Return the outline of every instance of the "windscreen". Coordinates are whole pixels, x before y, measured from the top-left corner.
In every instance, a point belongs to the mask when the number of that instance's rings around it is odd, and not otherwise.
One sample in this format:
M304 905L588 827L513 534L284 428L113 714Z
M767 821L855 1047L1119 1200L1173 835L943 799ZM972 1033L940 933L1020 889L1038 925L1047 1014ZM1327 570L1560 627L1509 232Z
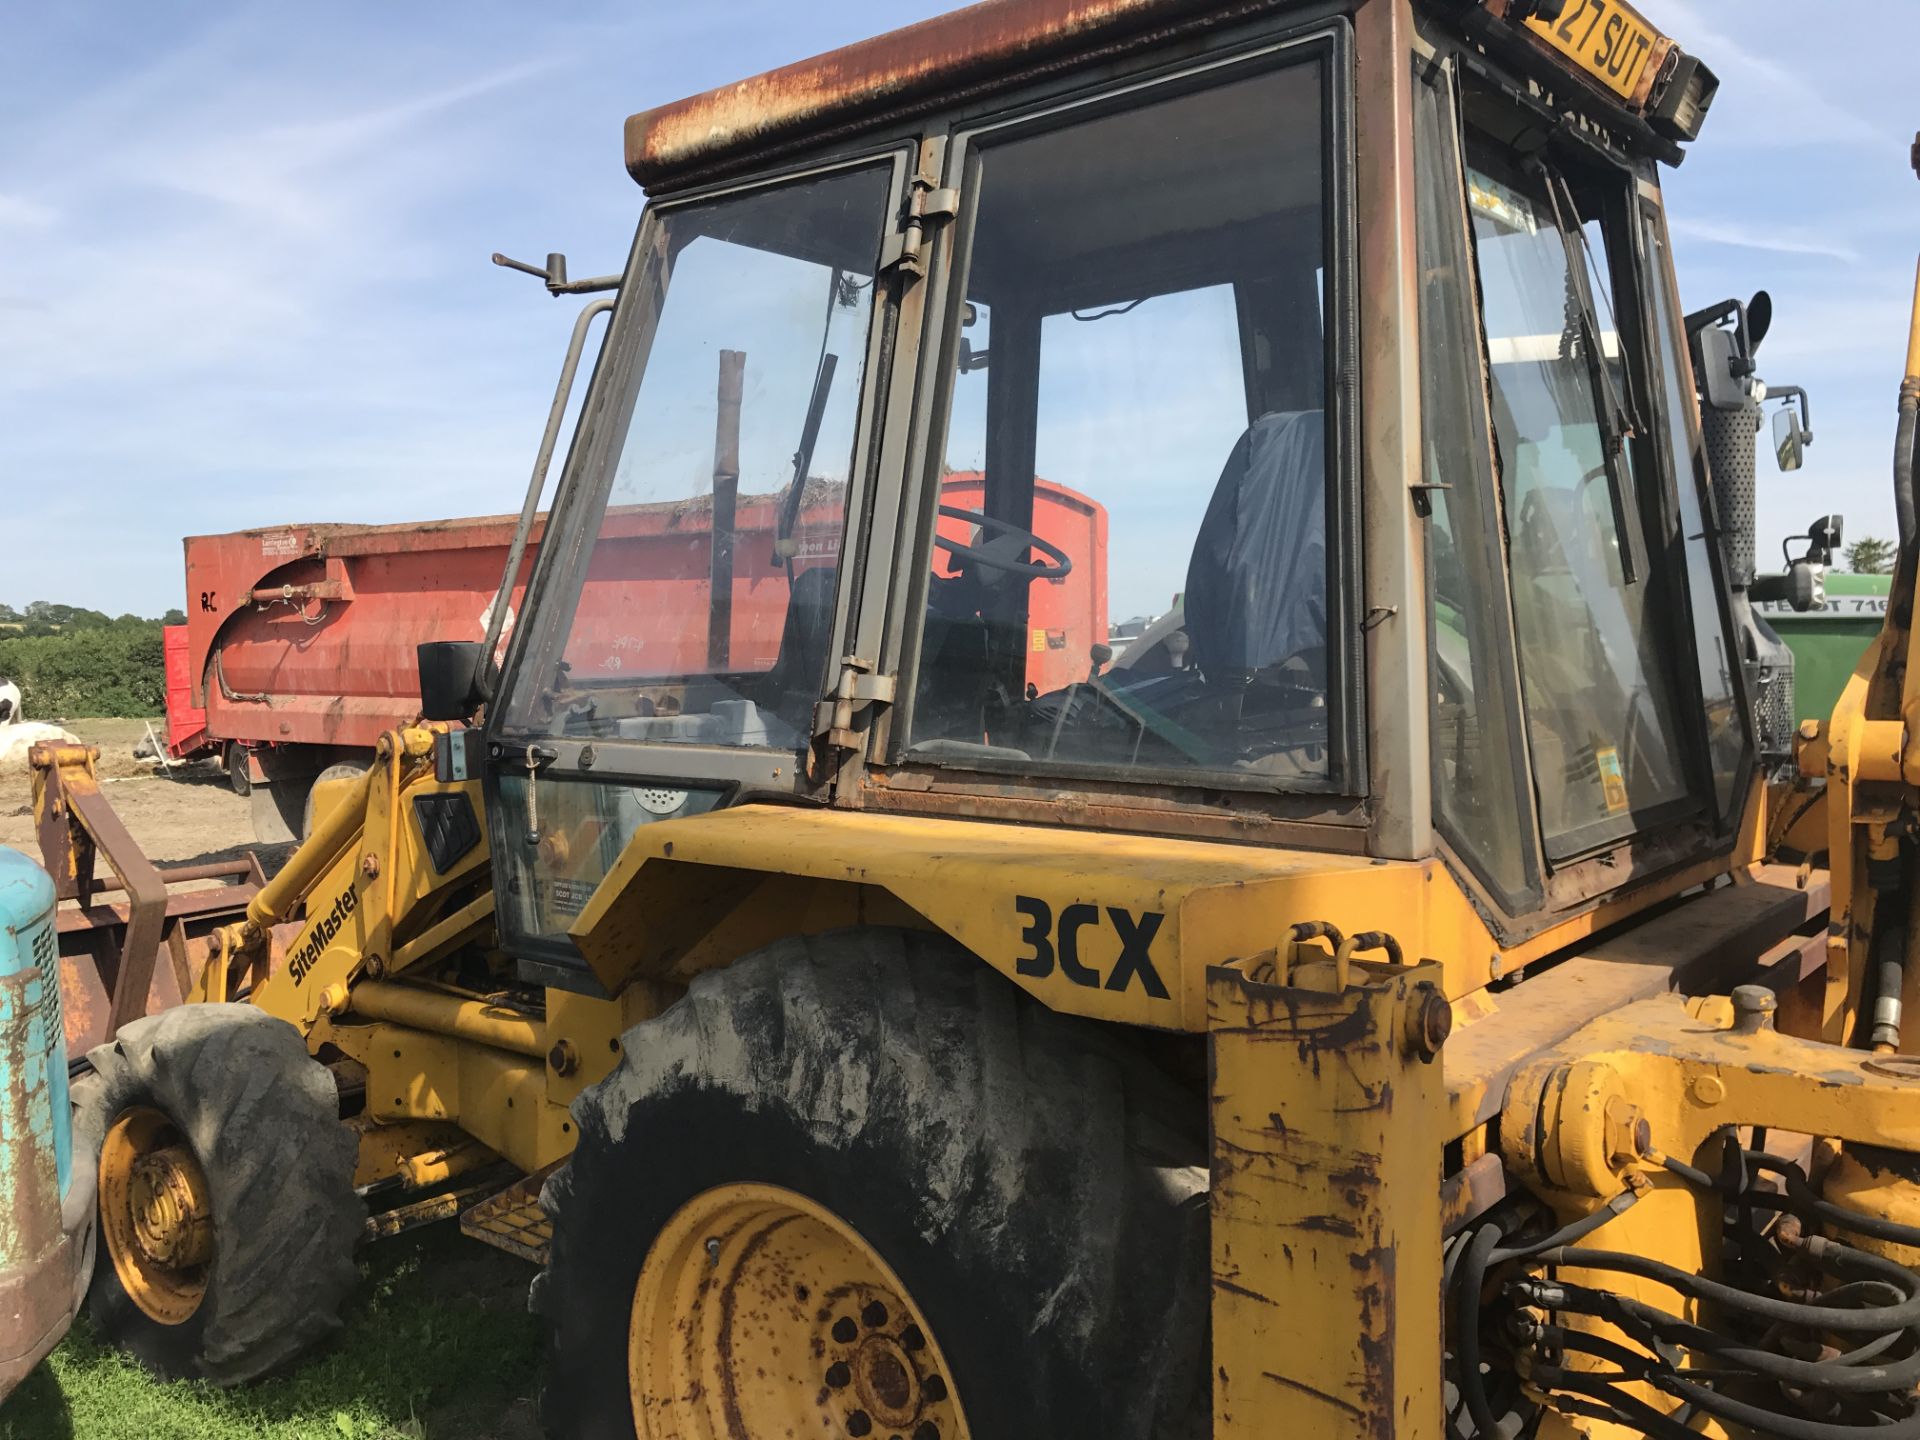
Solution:
M662 212L645 230L619 343L634 346L631 377L605 413L584 423L614 425L617 438L601 475L565 519L569 531L594 537L564 561L542 598L541 624L511 682L505 727L523 733L796 749L803 745L825 673L874 304L874 277L891 184L891 167L876 165Z
M942 764L1222 773L1277 783L1322 781L1330 773L1328 500L1336 448L1328 417L1324 80L1316 63L1296 63L1087 119L976 141L966 184L977 199L958 311L959 325L908 755Z

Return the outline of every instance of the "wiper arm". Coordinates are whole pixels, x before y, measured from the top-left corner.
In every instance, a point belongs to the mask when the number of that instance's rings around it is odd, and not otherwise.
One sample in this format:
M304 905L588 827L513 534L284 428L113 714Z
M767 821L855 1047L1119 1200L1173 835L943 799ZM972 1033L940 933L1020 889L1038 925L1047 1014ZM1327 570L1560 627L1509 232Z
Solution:
M793 558L797 548L791 538L797 524L814 453L839 357L827 348L836 306L841 304L845 274L838 266L833 270L828 289L828 301L814 383L798 446L793 457L793 472L788 491L777 519L773 559L784 564L790 586L794 575Z
M1640 574L1635 539L1639 530L1629 512L1621 466L1627 439L1638 434L1640 428L1616 388L1608 370L1598 318L1587 276L1591 259L1570 186L1560 172L1543 158L1533 161L1544 182L1566 259L1568 300L1595 391L1602 449L1624 583L1635 584Z

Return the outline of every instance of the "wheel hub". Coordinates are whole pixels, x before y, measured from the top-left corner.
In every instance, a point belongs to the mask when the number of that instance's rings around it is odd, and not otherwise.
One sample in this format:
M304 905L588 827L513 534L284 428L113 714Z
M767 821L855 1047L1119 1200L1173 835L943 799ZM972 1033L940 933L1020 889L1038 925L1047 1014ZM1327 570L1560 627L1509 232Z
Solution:
M921 1311L886 1262L850 1224L803 1196L767 1185L720 1186L688 1203L653 1242L636 1286L629 1336L629 1378L637 1435L685 1440L742 1440L785 1434L884 1440L971 1440L963 1412L949 1382L947 1365Z
M204 1299L215 1242L211 1195L203 1168L170 1119L158 1109L137 1106L122 1113L107 1130L99 1162L98 1195L101 1237L122 1288L140 1310L158 1323L177 1326L191 1319Z
M145 1256L154 1264L175 1268L206 1265L212 1255L212 1216L203 1173L185 1146L172 1146L140 1157L132 1163L131 1200L133 1239Z

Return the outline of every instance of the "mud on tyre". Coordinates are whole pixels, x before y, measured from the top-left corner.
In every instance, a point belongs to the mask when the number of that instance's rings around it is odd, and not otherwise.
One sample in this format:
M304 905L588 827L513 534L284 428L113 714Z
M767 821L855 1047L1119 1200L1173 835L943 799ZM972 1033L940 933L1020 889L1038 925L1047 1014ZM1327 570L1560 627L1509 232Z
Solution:
M786 940L700 979L672 1010L627 1032L621 1065L574 1103L580 1143L541 1197L555 1224L550 1266L535 1287L535 1307L549 1319L549 1370L542 1415L554 1437L634 1437L636 1407L655 1416L658 1433L680 1433L679 1405L704 1407L689 1433L841 1435L953 1440L959 1416L972 1440L1038 1436L1171 1440L1205 1432L1208 1281L1204 1107L1106 1030L1049 1012L943 936L864 929ZM648 1344L646 1314L675 1285L681 1295L726 1288L690 1326L703 1340ZM861 1272L840 1287L814 1278L829 1252ZM780 1252L754 1279L747 1256Z
M94 1072L75 1083L75 1149L100 1160L96 1258L86 1306L100 1336L166 1378L198 1378L223 1386L251 1381L291 1360L340 1326L339 1312L356 1279L354 1251L365 1217L351 1184L358 1147L340 1121L333 1077L310 1057L292 1026L242 1004L192 1004L134 1022L88 1056Z

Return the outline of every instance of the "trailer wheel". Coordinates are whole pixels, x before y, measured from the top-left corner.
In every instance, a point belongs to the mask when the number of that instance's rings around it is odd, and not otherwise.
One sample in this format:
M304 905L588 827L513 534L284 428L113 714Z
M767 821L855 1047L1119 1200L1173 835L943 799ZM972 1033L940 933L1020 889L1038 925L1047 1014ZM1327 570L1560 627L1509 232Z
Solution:
M1052 1014L947 939L922 932L861 930L781 941L727 969L700 976L672 1010L627 1032L618 1068L574 1103L578 1148L541 1196L554 1225L550 1265L535 1287L535 1308L549 1318L549 1372L542 1403L549 1434L564 1440L692 1434L734 1440L783 1434L939 1440L1041 1435L1163 1440L1205 1433L1208 1278L1204 1105L1130 1050L1114 1031Z
M230 788L237 796L246 797L250 794L252 786L246 749L237 742L230 741L224 751L223 764Z
M286 1023L244 1004L195 1004L136 1021L88 1056L94 1073L75 1088L75 1148L98 1157L96 1258L87 1304L100 1335L165 1378L197 1378L225 1386L251 1381L291 1360L339 1326L339 1312L356 1279L354 1252L365 1215L351 1187L358 1146L340 1120L334 1080Z

